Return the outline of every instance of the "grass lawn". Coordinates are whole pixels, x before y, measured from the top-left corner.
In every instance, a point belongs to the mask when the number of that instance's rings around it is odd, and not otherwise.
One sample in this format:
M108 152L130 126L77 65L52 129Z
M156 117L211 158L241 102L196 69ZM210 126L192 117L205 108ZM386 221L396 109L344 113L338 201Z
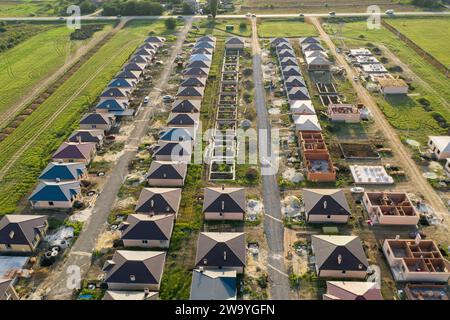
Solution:
M407 138L416 140L422 143L426 143L428 135L439 135L447 133L447 129L441 128L433 117L433 112L439 113L448 121L450 121L450 110L441 100L450 101L450 82L443 75L400 40L393 34L384 28L376 30L368 30L365 22L349 22L344 24L342 30L346 46L350 48L365 46L369 44L375 45L380 44L384 45L401 60L408 65L413 72L432 87L437 93L432 93L420 83L412 82L414 89L409 91L416 96L409 97L384 99L380 94L374 94L378 104L383 111L391 125L397 129L401 138ZM425 98L430 102L431 110L427 112L418 102L418 98ZM325 28L328 33L333 34L336 29L334 24L328 24ZM335 40L337 45L342 46L342 42ZM389 61L387 66L393 66Z
M432 55L441 62L447 66L450 66L450 33L448 32L450 29L450 18L432 17L434 18L424 18L392 19L387 20L389 24L393 26L402 33L408 37L423 49Z
M0 17L22 17L40 15L53 15L53 11L50 6L54 1L30 1L32 0L11 1L5 0L0 3Z
M190 34L196 37L204 35L212 35L219 38L226 38L231 36L250 37L251 35L251 25L247 19L232 19L228 20L224 19L216 19L215 21L203 19L193 24ZM235 28L231 31L227 31L226 28L227 25L231 25ZM247 27L241 29L240 25L243 21ZM195 30L195 26L199 28L199 30Z
M31 88L50 75L63 65L67 58L83 45L86 45L91 39L80 41L74 41L70 40L70 34L74 31L69 29L65 25L60 27L56 27L37 34L14 47L0 54L0 69L6 72L0 72L0 81L3 85L0 88L0 116L10 105L18 102ZM113 25L107 24L104 29L100 32L104 33L111 29Z
M51 127L38 135L38 139L7 172L0 185L0 215L17 211L17 205L20 199L31 191L32 187L37 183L36 179L49 160L53 152L78 125L79 120L84 112L91 106L110 80L119 70L135 49L151 31L161 34L166 34L163 21L135 21L120 31L80 68L9 136L0 143L0 148L2 152L0 156L0 168L4 165L30 137L36 136L37 132L45 121L50 117L60 108L62 103L66 101L84 84L86 85L69 104L63 113L54 119Z
M315 36L318 34L316 30L313 25L304 22L299 19L260 19L258 27L258 37L290 37L311 36Z

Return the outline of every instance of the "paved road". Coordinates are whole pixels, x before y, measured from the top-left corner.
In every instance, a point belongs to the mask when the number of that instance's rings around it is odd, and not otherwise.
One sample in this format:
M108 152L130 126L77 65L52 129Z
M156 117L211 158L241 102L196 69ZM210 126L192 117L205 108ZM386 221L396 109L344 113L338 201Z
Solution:
M282 222L279 187L276 174L270 175L262 175L263 199L265 211L264 226L265 233L269 249L268 262L268 269L270 284L270 298L274 300L285 300L289 299L289 293L290 289L284 263L284 226ZM258 131L263 130L270 130L271 128L266 107L265 95L262 72L261 59L261 52L258 40L256 21L252 18L252 38L253 60L253 76L255 91L255 103L257 114L257 123ZM270 135L264 139L259 133L259 150L261 151L264 147L270 143Z
M135 126L126 143L124 149L124 153L119 159L108 178L104 188L100 194L96 202L91 216L85 225L78 239L59 268L43 285L32 298L39 299L39 293L47 291L47 299L58 300L70 299L73 291L67 288L67 280L69 279L68 268L73 265L80 267L81 271L81 278L83 278L87 273L91 264L91 254L95 247L97 237L104 229L107 225L107 218L111 210L119 190L128 172L128 165L135 158L138 146L141 140L146 134L153 114L154 108L161 100L161 90L167 84L172 68L164 68L159 78L155 83L159 84L159 88L151 91L149 95L152 102L152 106L143 108L134 120ZM166 65L170 66L174 65L175 58L181 52L183 43L192 24L192 19L187 19L186 24L178 36L172 53ZM47 284L51 288L46 288Z
M347 77L351 83L360 101L370 109L378 126L382 129L384 135L389 141L393 150L395 150L398 156L399 164L405 171L415 191L421 193L440 217L448 216L448 212L439 196L423 176L421 171L411 157L410 154L399 138L396 131L389 123L373 98L370 94L360 83L353 80L356 72L347 62L343 55L336 53L336 47L331 39L321 26L320 21L313 16L310 20L317 29L321 38L327 44L339 65L343 66L346 72Z
M167 15L159 16L127 16L119 18L115 16L93 16L90 15L86 16L82 16L80 20L106 20L129 19L151 19L149 20L160 19L177 18L178 16ZM3 20L42 21L54 21L70 19L70 17L0 17L0 21ZM423 16L446 15L450 15L450 11L438 12L416 11L410 12L396 12L394 16ZM300 15L296 13L297 14L258 14L257 18L294 18ZM347 13L336 13L336 17L363 16L369 16L370 14L366 12L349 12ZM246 16L241 14L231 14L229 15L217 15L216 19L239 19L246 18ZM327 17L330 15L326 13L312 13L303 15L306 17ZM200 19L208 17L205 15L196 15L194 16L183 16L185 19L196 18ZM389 16L383 13L382 12L380 16Z

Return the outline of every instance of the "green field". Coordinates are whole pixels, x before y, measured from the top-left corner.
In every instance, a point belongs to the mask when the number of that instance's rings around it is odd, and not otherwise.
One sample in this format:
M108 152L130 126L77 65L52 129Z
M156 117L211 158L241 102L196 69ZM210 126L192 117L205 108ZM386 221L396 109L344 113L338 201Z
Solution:
M87 44L91 39L80 41L70 41L70 34L74 31L69 29L65 27L57 27L40 33L19 44L15 47L5 52L0 54L0 70L5 70L5 72L0 72L0 81L3 85L0 88L0 116L9 107L13 104L18 102L31 88L50 75L64 64L65 60L81 46ZM112 26L108 25L100 32L106 32L110 30Z
M23 17L30 16L49 15L53 15L53 11L51 8L51 4L56 1L47 0L41 1L22 0L10 1L6 0L0 2L0 17Z
M258 36L267 38L270 37L289 37L312 36L317 36L317 31L313 25L304 22L297 19L261 19L258 28Z
M375 94L378 104L385 114L390 123L397 129L401 138L408 138L417 140L423 144L426 143L428 135L443 135L447 134L447 129L440 127L433 117L433 113L438 113L450 123L450 110L447 105L450 100L450 82L442 74L423 59L413 50L397 38L391 32L384 28L376 30L368 30L365 22L349 22L345 23L342 29L342 36L345 37L345 43L348 48L354 48L363 46L383 44L402 61L408 65L412 71L433 88L436 92L431 92L420 83L416 82L412 82L414 89L409 92L414 96L403 98L394 98L387 100L378 94ZM426 98L430 103L431 110L427 111L416 101L421 98ZM329 24L324 27L328 33L333 34L336 30L336 25ZM342 47L343 45L342 41L335 40L336 44ZM385 65L388 67L394 66L390 61ZM397 74L401 77L402 73Z
M17 205L21 198L30 192L32 188L36 183L36 178L48 162L53 152L77 126L78 121L82 115L96 99L106 85L148 33L152 31L159 35L167 33L164 26L164 22L160 21L151 22L145 21L135 21L120 31L80 68L10 135L0 143L0 169L4 166L7 162L31 137L39 136L35 142L7 172L0 185L0 215L17 211ZM49 129L38 135L38 131L48 119L60 108L63 103L68 101L77 90L79 91L60 115L55 118Z
M438 60L447 66L450 66L450 18L445 18L423 18L393 19L389 19L388 23L405 35L423 49L432 55Z
M219 38L224 38L232 36L250 37L252 32L250 22L246 19L232 19L228 20L222 19L216 19L215 21L211 20L204 20L194 23L192 28L190 32L190 37L196 37L204 35L212 35ZM234 28L233 31L227 31L226 28L227 25L233 25ZM240 23L244 22L246 26L245 28L240 28ZM199 28L199 31L194 29Z

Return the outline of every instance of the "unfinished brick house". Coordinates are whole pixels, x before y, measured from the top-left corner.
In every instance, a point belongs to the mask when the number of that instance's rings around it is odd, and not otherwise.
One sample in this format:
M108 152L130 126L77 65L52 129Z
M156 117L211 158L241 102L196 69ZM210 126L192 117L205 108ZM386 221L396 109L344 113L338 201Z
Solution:
M363 202L367 211L374 223L389 225L415 225L419 222L420 216L407 194L402 192L366 192L363 196Z
M299 132L298 135L300 146L304 164L307 170L307 179L311 181L320 182L336 181L336 173L328 151L322 135L320 132Z
M450 262L444 259L437 246L433 240L427 240L389 239L385 239L383 246L383 251L390 266L393 276L396 281L407 282L415 281L420 282L448 282L450 275Z

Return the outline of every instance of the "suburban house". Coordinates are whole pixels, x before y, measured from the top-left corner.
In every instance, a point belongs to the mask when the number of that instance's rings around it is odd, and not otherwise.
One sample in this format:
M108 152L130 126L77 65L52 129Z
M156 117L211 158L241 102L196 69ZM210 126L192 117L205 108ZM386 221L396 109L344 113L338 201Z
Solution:
M320 44L320 42L317 38L313 37L303 37L299 39L299 41L300 45L304 45L316 43L316 44Z
M402 79L396 78L380 78L378 79L377 80L379 85L379 89L382 94L384 95L395 94L401 94L406 95L408 92L409 87L408 86L406 82Z
M235 270L212 270L194 269L193 271L190 294L190 300L236 300L237 292L237 284L236 277L237 275Z
M145 58L145 57L137 55L135 55L131 57L129 61L132 62L141 63L147 65L148 65L149 61L150 60ZM151 44L146 44L146 46L151 46ZM108 86L111 87L111 85Z
M164 37L155 36L151 36L147 38L146 37L145 42L148 43L154 44L158 47L159 47L163 46L166 40Z
M223 233L219 232L200 232L197 245L197 250L195 262L196 267L200 269L217 269L234 270L238 273L242 273L246 264L246 253L245 234L241 232L227 232Z
M214 47L215 47L213 43L204 41L199 41L201 42L197 42L194 46L194 49L214 49Z
M355 123L361 121L361 113L359 109L353 105L349 104L329 104L327 111L331 121L343 122L348 123Z
M201 100L196 99L194 100L180 99L182 100L175 100L172 106L171 112L174 113L192 113L199 112L201 107Z
M130 214L124 222L119 226L119 230L121 233L121 239L125 247L161 248L168 248L169 246L171 236L174 223L174 215L172 214L149 215L145 214Z
M304 54L309 51L320 51L325 52L324 48L319 44L321 43L306 43L301 45L302 51Z
M289 40L286 38L273 38L275 39L271 39L270 43L271 47L275 48L276 47L280 44L285 43L289 43Z
M196 60L191 62L186 65L186 69L189 68L196 68L209 69L211 65L211 61L201 60Z
M245 43L243 39L238 37L229 37L225 42L225 49L232 49L243 50L245 45Z
M93 129L99 129L103 130L107 132L111 129L114 124L115 120L115 116L111 114L101 113L87 113L80 121L80 129L90 130Z
M147 177L148 184L153 187L182 187L184 183L187 172L187 164L182 162L168 161L158 161L154 160L156 161L152 161Z
M153 49L147 48L141 46L134 54L143 57L148 60L152 59L155 52Z
M283 78L286 79L291 76L302 76L301 72L300 71L299 67L295 66L288 66L284 68L283 67L282 72Z
M108 99L102 101L97 104L95 109L97 114L98 113L109 113L115 116L119 116L128 111L129 104L126 101L113 99Z
M107 260L102 270L106 273L104 282L108 285L108 289L113 290L140 290L157 291L159 290L166 256L166 252L154 251L139 251L117 250L114 254L111 260Z
M383 300L380 288L376 282L367 282L345 281L327 281L327 292L323 296L323 300Z
M290 103L290 110L292 115L315 115L316 113L314 106L312 104L311 100L295 100Z
M321 127L318 119L316 115L314 114L312 115L293 115L292 117L296 127L296 130L302 132L321 132Z
M215 188L210 187L204 189L204 195L203 212L205 216L205 220L243 220L246 209L246 203L245 188L227 188L223 187Z
M41 181L37 186L29 198L31 205L34 209L50 209L54 208L63 209L71 209L75 201L80 201L82 198L80 181L54 182Z
M137 203L135 208L135 212L137 213L153 215L164 215L173 214L175 218L178 212L181 200L181 188L144 188L141 192Z
M129 62L123 66L123 70L140 71L144 71L146 67L146 64L144 63Z
M277 51L278 50L281 50L286 49L293 50L293 48L291 44L289 43L280 43L280 44L276 46Z
M447 283L450 277L450 262L444 258L435 242L431 240L422 240L419 235L415 240L403 239L385 239L383 246L383 251L390 267L395 280L402 282L442 282Z
M89 164L94 157L96 153L96 144L90 142L84 143L80 143L64 142L55 152L52 157L52 162L81 162L87 164Z
M190 141L194 140L195 137L194 132L194 128L182 127L169 127L160 133L160 138L158 138L162 141L171 141L175 142L186 141Z
M154 149L153 154L155 160L162 161L176 161L189 162L191 158L192 147L192 143L190 141L174 142L160 140L157 147Z
M35 215L11 214L9 215L4 215L0 222L0 252L34 252L48 229L47 216L43 215Z
M160 293L141 290L143 291L127 291L111 290L107 290L104 295L102 299L103 300L114 300L118 301L123 300L158 300L159 294Z
M115 87L111 88L108 88L100 94L100 101L110 99L122 100L127 102L129 101L129 97L130 91L128 91L123 88L120 88ZM131 70L129 71L134 71L139 72L138 70Z
M277 52L278 59L280 59L288 57L292 58L296 58L295 54L292 50L288 49L283 49Z
M191 54L203 54L212 55L213 53L213 49L211 48L194 48L191 52Z
M12 284L13 280L12 279L0 278L0 301L19 300L19 297Z
M216 38L210 35L206 35L204 36L203 36L197 39L198 42L204 42L202 41L210 42L214 42L215 44Z
M113 79L108 85L108 87L112 88L116 87L118 88L122 88L127 91L131 92L136 85L137 83L137 81L133 79L115 78L117 79Z
M313 54L311 55L305 57L307 58L305 58L308 68L309 71L329 71L331 67L331 64L326 55L322 54Z
M47 166L42 172L38 179L41 181L80 181L88 178L88 173L86 167L84 163L66 163L51 162Z
M204 91L205 91L205 88L199 87L179 87L176 95L177 99L182 100L202 100ZM193 68L188 70L192 70L197 69L199 70L203 70L205 69L195 68ZM208 72L206 72L206 77L208 76Z
M168 118L167 121L167 125L171 127L177 127L181 128L186 127L192 127L196 129L198 128L200 119L200 114L198 113L170 113Z
M139 80L142 73L137 71L124 70L124 71L119 72L116 76L116 78L121 79L121 78L126 79L133 79L137 81Z
M202 54L193 54L195 55L191 55L188 62L191 63L197 61L203 61L211 63L212 59L212 55ZM192 67L191 69L193 69Z
M418 224L420 218L420 214L416 209L409 197L405 192L365 192L363 196L363 204L374 223L385 225L410 225L414 226Z
M429 146L431 152L435 155L438 160L443 160L449 158L450 158L450 136L429 136L428 143L428 148Z
M316 272L319 277L346 278L364 279L367 274L367 269L369 265L359 237L355 236L331 235L312 235L312 250L315 256L316 266Z
M287 78L286 78L284 82L284 86L287 93L288 92L293 88L302 87L306 87L306 84L302 76L292 76Z
M190 77L185 79L181 82L180 87L205 87L206 85L206 78Z
M188 68L183 71L183 76L188 77L192 77L205 78L205 80L208 76L208 72L210 71L206 68ZM180 90L185 88L179 88L179 91L182 91Z
M347 223L348 219L351 214L350 209L343 190L341 189L303 189L303 201L305 205L306 222L317 223Z
M77 143L89 142L94 143L98 146L100 146L103 144L104 136L104 131L100 129L95 129L93 130L78 130L73 133L68 139L68 141L73 143Z
M291 103L294 101L299 101L297 100L304 101L311 101L308 91L306 87L292 87L287 93L290 104Z

